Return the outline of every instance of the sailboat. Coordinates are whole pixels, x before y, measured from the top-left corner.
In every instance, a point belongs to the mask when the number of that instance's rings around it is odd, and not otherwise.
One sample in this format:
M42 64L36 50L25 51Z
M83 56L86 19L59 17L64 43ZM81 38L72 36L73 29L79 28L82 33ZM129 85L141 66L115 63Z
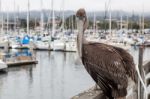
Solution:
M13 42L10 42L10 44L11 48L15 49L19 49L30 48L29 42L30 44L30 40L29 33L30 35L29 24L29 9L30 3L29 5L29 0L28 0L28 4L27 17L27 30L26 31L28 32L24 33L20 34L22 35L17 35L18 34L20 33L17 33L16 28L16 23L17 25L16 18L16 14L15 14L14 15L14 34L17 34L13 36L14 37L10 40ZM14 1L14 13L15 13L15 11L16 9L15 8L16 4L15 6L15 0Z
M4 56L1 52L0 55L0 71L7 71L8 66L7 65L3 60L3 56Z
M55 19L54 6L54 1L52 0L52 21L53 19L52 26L52 37L55 38L51 44L52 49L55 51L64 51L65 50L65 46L64 33L64 25L63 26L63 32L59 33L60 34L56 36L58 37L53 36L55 35L55 24L56 26L55 21L56 17ZM63 22L64 20L64 12L63 13ZM64 9L64 8L63 6L63 11ZM64 5L64 3L62 4ZM63 2L64 2L64 1L63 0ZM64 21L63 23L64 24ZM63 33L63 34L62 35L62 33ZM60 37L60 35L61 35L61 36Z
M45 28L44 27L44 20L43 7L43 0L41 0L41 20L40 24L41 30L41 39L40 40L36 40L34 44L35 44L35 48L33 49L38 50L51 50L51 44L50 46L51 41L50 43L51 39L51 35L48 35L48 30L47 33L44 33ZM48 23L47 22L47 24L48 24Z
M74 28L73 21L73 15L71 18L71 24L72 22L71 26L72 24L71 28L72 26L71 32L73 32L69 35L66 35L67 41L66 39L65 47L65 51L68 52L76 52L77 50L76 36L76 34L74 32L73 26Z
M4 24L3 15L1 7L2 7L1 4L1 0L0 1L0 20L1 24L2 28L1 26L0 40L0 48L4 48L9 47L8 44L9 46L8 34L7 36L4 32ZM9 14L7 10L7 25L8 23L9 17L8 16ZM7 26L7 33L8 31L8 24Z
M13 27L14 31L11 37L12 38L9 38L11 42L9 42L9 46L13 49L20 48L21 47L20 43L21 44L18 40L17 42L18 39L17 32L16 30L17 26L16 13L15 15L16 8L15 10L16 6L15 0L14 1L14 29Z

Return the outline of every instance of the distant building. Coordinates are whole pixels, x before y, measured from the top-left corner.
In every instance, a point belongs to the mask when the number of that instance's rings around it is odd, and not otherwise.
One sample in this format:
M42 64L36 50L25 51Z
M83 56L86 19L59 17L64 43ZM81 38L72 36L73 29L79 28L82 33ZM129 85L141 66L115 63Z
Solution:
M62 20L59 18L55 18L55 24L58 25L60 24ZM53 19L50 19L49 22L49 24L52 24L53 23Z
M47 28L47 24L51 29L53 23L53 19L51 19L53 18L49 19L49 21L45 21L42 23L40 22L42 21L38 20L39 25L34 28L37 30L41 30L41 27L43 23L44 28L43 26L43 29ZM60 23L61 25L62 20L61 19L57 17L56 19L55 17L55 28L59 28Z
M125 28L127 29L128 28L128 24L127 21L122 20L122 28L121 25L121 21L120 20L115 22L117 22L117 25L118 29Z

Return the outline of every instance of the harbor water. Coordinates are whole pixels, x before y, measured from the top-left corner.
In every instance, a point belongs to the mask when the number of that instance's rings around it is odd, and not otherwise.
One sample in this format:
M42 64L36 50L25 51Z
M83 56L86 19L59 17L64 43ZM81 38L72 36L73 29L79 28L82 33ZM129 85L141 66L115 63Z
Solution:
M9 68L8 73L6 74L1 74L0 77L0 99L50 99L68 99L73 96L86 89L93 85L94 83L90 77L86 72L83 66L75 62L76 58L76 53L72 53L54 52L48 52L40 51L35 53L36 55L37 60L39 61L37 65L33 65L18 67Z
M84 67L77 62L77 54L68 52L69 53L59 52L35 51L35 55L38 61L38 65L32 65L17 67L10 68L8 69L8 73L2 74L0 74L0 99L68 99L77 94L89 88L94 85L93 81L84 68ZM138 48L135 50L133 47L130 51L130 52L134 57L135 62L137 63L138 57ZM150 52L149 54L150 49L146 48L144 54L144 60L148 60L150 56Z

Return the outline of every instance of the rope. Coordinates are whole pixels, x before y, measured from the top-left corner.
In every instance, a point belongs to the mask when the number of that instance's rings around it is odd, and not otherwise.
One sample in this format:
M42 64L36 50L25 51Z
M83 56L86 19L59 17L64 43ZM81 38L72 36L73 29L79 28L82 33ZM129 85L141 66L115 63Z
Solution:
M138 64L137 67L137 71L139 79L145 91L146 97L148 93L148 91L144 82L139 71Z

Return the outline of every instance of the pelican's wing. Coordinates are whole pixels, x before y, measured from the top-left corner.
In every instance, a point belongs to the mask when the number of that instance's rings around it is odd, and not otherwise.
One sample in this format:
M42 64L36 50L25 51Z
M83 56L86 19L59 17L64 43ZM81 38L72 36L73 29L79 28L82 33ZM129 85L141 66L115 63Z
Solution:
M84 63L85 67L90 74L91 72L91 71L96 73L100 75L102 75L103 73L104 78L114 82L114 83L123 85L125 87L127 86L127 82L126 69L125 70L123 60L119 53L117 53L115 49L114 49L110 46L105 45L103 44L97 43L93 43L91 44L85 44L83 47L83 56L82 61L83 59L83 65ZM93 74L91 75L95 75L97 74Z
M121 48L117 47L115 47L113 48L117 50L117 51L121 56L123 60L124 64L124 68L126 69L127 73L132 79L133 80L137 83L138 79L137 72L136 71L136 67L134 63L133 57L125 50Z

